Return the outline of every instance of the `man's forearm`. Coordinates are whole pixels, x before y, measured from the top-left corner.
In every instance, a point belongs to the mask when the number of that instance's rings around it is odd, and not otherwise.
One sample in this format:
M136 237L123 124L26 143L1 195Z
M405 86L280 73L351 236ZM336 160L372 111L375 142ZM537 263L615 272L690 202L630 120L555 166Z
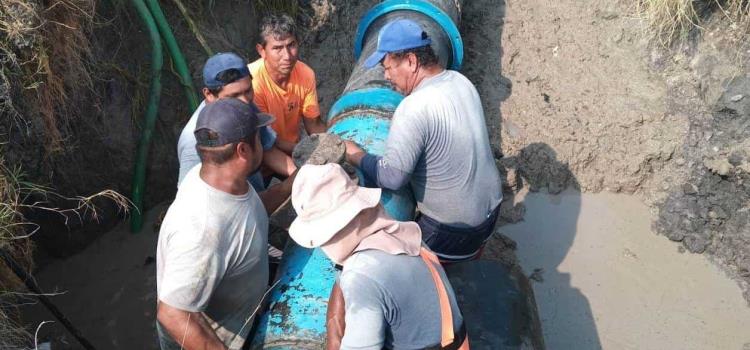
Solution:
M223 350L227 349L210 326L202 313L196 312L190 312L174 308L159 301L157 308L157 318L159 322L165 329L176 343L186 350Z
M296 176L296 171L282 182L281 182L260 193L259 196L269 216L284 203L291 194L292 186L294 179Z
M296 146L296 143L291 142L282 140L277 138L275 146L282 151L288 155L291 155L295 146Z
M290 156L283 151L277 146L275 146L269 150L264 152L263 159L263 164L275 173L284 177L288 177L296 170L296 166L294 165L293 161Z

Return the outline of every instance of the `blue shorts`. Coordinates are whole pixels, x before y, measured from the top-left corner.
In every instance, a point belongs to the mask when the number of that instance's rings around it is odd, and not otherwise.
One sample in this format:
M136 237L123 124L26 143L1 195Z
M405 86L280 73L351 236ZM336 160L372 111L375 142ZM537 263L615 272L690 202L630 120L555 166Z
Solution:
M425 215L420 215L417 219L417 223L420 227L422 231L422 239L427 246L435 253L442 262L456 262L472 260L478 257L485 243L494 231L495 224L499 215L499 211L500 205L492 211L485 221L477 226L468 228L458 228L443 224Z

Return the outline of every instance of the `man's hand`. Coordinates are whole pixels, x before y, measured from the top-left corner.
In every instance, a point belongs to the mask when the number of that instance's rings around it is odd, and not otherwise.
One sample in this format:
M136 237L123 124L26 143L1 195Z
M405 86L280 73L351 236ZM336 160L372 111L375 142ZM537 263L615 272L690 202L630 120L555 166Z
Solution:
M190 312L175 308L159 301L157 307L157 318L159 322L165 329L176 343L186 350L226 350L227 348L218 337L201 312Z
M276 145L269 150L264 151L262 163L274 173L284 177L290 176L297 169L293 161L289 155L284 152Z
M305 129L309 135L320 133L325 133L327 129L325 124L319 116L314 118L302 118Z
M348 140L344 140L346 148L346 160L351 164L356 166L360 166L361 160L367 153L355 143Z

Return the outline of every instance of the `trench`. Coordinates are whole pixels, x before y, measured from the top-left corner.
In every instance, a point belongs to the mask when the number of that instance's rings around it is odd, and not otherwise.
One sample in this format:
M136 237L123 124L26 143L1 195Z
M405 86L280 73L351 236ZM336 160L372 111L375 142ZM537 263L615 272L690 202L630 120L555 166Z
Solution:
M702 255L689 254L653 232L650 224L659 219L643 202L641 194L592 194L587 191L616 187L614 183L601 182L580 166L585 164L609 175L604 166L585 154L598 146L587 144L583 153L570 155L579 149L559 141L556 134L549 138L528 136L549 132L527 121L565 108L566 90L554 88L559 81L530 72L529 62L545 66L549 61L522 61L527 52L517 48L527 39L547 40L554 36L549 29L534 29L533 19L538 16L542 24L555 23L541 7L544 1L525 4L493 0L468 1L461 30L466 43L465 74L478 88L485 108L491 142L509 184L503 225L491 242L486 258L501 261L528 276L536 299L545 343L549 349L647 348L738 349L750 346L750 338L742 326L750 323L750 313L739 286ZM51 298L97 348L158 349L153 327L156 286L154 261L159 218L173 193L168 174L175 173L173 155L176 126L161 125L161 134L169 136L155 146L159 152L157 172L165 177L149 184L164 193L151 193L142 235L131 235L123 222L105 233L99 228L74 250L81 252L62 258L53 257L34 275L45 291L57 294ZM327 111L343 89L353 64L351 35L355 30L357 16L377 1L351 2L322 1L320 6L332 5L306 37L301 59L312 66L318 75L322 111ZM54 349L78 348L73 338L57 323L41 325L38 336L41 341L51 341ZM29 305L22 305L23 323L31 331L52 318L45 309L28 298ZM640 186L649 189L651 178L638 174L625 179L621 187ZM566 36L560 43L537 45L551 54L556 46L564 57L566 45L576 41ZM520 165L508 159L524 154L545 166ZM169 122L182 123L188 116L173 116ZM561 12L562 21L571 20L570 10ZM252 47L245 42L241 50L252 55ZM628 61L623 57L617 57L619 65ZM190 66L195 73L200 60ZM599 1L592 8L606 8ZM596 40L616 40L609 37Z

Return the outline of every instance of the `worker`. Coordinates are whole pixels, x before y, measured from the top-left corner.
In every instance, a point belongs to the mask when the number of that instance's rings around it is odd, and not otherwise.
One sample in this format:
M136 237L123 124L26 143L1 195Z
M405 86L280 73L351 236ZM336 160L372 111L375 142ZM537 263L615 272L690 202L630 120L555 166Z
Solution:
M432 40L415 21L401 18L385 25L379 32L376 51L366 59L365 66L371 68L382 63L385 77L397 91L406 96L395 111L383 155L377 156L365 152L353 142L346 141L347 161L359 167L368 182L384 189L397 190L410 183L416 200L419 213L417 220L423 235L423 240L444 263L477 259L486 241L494 230L502 197L501 182L491 150L480 98L474 85L459 72L444 69L430 44Z
M253 102L252 78L243 59L234 53L219 53L210 57L206 62L203 69L203 77L204 85L202 92L204 99L193 114L181 133L178 142L177 152L179 161L178 187L188 172L201 162L196 149L196 140L194 134L196 124L199 114L206 105L226 97L236 98L250 105L252 109L257 109ZM296 169L292 159L275 146L276 134L270 126L260 128L261 141L264 149L263 164L271 171L286 177L292 174ZM258 192L265 190L264 181L259 172L251 176L251 183Z
M335 263L342 266L339 282L344 295L346 328L341 339L333 339L333 343L340 343L340 349L468 349L468 342L462 317L452 288L436 256L422 246L420 228L415 222L398 222L388 216L380 203L381 189L360 187L347 174L340 165L330 163L323 165L305 165L299 170L292 191L292 202L298 216L289 228L290 237L301 246L309 248L320 247L323 253ZM329 349L339 346L331 347L331 335L328 334Z
M192 168L185 176L174 201L169 207L159 233L157 252L157 328L161 349L240 349L248 335L257 308L266 289L269 274L267 253L268 217L262 200L246 179L261 165L263 153L258 130L273 121L272 116L257 113L249 104L234 98L225 98L206 105L197 118L195 135L201 163ZM294 175L274 188L290 192Z
M289 15L269 15L262 20L259 32L259 38L256 48L260 58L248 65L253 78L254 102L262 112L276 116L276 121L271 125L277 134L276 145L287 154L291 155L294 147L300 138L300 118L307 134L321 133L326 131L326 125L321 121L317 94L315 73L309 66L299 60L299 45L295 22Z

